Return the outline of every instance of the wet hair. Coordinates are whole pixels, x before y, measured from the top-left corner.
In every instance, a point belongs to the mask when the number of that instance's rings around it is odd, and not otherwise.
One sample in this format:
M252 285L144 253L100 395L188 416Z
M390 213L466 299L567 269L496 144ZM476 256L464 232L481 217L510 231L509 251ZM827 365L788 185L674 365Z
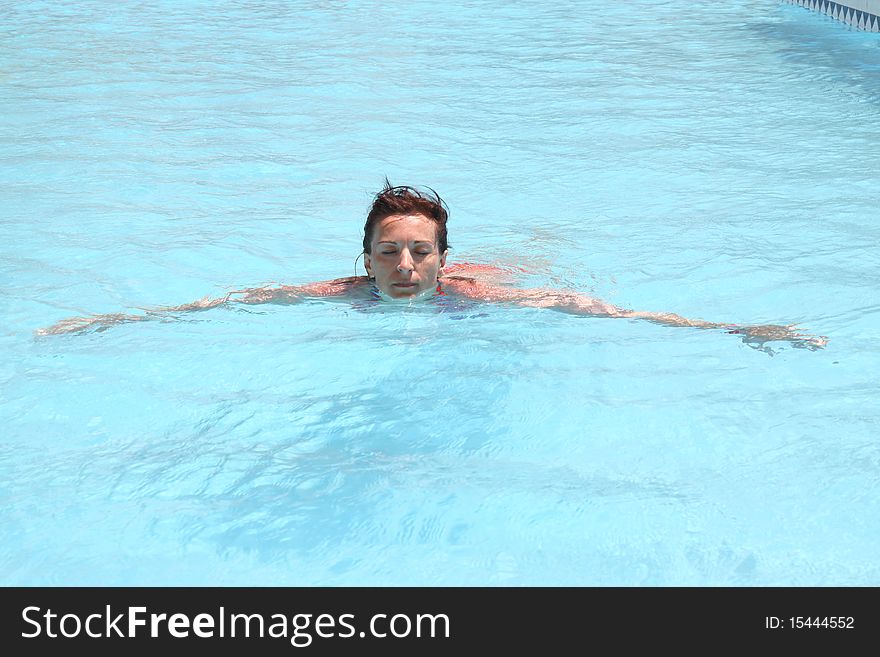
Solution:
M419 214L424 216L435 223L439 253L443 253L448 248L446 223L448 218L448 209L445 203L433 189L427 187L428 193L409 186L392 186L386 177L384 189L375 196L364 226L363 253L371 254L371 242L375 226L386 217L394 215L410 215Z

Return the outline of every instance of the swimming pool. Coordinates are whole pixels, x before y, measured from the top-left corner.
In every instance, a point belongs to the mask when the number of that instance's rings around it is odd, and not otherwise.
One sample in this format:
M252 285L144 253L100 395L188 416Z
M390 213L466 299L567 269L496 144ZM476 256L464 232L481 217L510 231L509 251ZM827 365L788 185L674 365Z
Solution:
M880 39L799 7L766 1L541 3L485 1L460 4L351 2L122 3L18 3L4 9L0 192L2 460L0 464L0 582L7 584L187 585L877 585L880 476L878 366L880 255L876 197L880 175ZM430 304L357 308L340 301L211 310L174 321L123 325L98 333L34 338L33 331L68 316L182 302L275 280L293 284L352 274L368 202L386 174L396 184L430 184L450 203L450 259L525 266L521 284L578 289L622 306L739 323L794 323L832 340L826 349L757 351L726 334L512 307L464 305L442 313Z

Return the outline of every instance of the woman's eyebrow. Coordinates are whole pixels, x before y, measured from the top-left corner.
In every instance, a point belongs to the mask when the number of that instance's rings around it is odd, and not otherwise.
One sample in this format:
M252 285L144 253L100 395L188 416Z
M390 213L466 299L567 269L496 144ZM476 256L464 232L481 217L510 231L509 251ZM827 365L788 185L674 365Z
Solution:
M427 240L416 240L412 243L417 244L427 244L433 246L434 242ZM400 242L389 240L383 240L376 243L379 244L387 244L396 245Z

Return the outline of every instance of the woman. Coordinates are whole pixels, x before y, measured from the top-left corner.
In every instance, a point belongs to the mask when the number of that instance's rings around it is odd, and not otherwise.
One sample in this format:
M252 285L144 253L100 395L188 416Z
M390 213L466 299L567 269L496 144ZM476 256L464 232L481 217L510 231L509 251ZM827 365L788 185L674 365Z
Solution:
M811 336L796 332L793 325L740 326L692 320L670 313L643 312L623 309L594 298L575 293L546 289L519 289L497 284L504 271L492 266L467 264L446 268L448 211L436 192L426 193L407 186L392 187L386 179L385 188L375 197L364 227L363 254L367 276L356 276L298 286L263 287L234 291L219 299L205 298L186 305L149 310L143 315L113 314L65 319L36 334L45 335L94 329L101 330L118 323L159 319L175 313L209 309L225 304L292 303L303 298L369 294L388 301L406 301L439 295L455 295L481 301L503 302L524 306L548 308L578 315L639 319L666 325L710 329L722 329L741 336L746 344L760 349L767 341L780 340L790 342L793 346L815 350L827 344L827 338Z

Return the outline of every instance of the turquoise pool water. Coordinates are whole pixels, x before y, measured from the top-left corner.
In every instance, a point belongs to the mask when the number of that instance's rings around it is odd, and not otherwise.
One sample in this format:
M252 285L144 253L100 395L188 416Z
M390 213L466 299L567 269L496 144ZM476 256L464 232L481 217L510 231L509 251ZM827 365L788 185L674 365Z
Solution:
M880 233L877 206L880 170L880 39L792 5L761 0L544 3L490 0L469 3L283 2L7 3L0 26L0 314L0 584L431 585L879 585L880 370ZM274 281L294 284L352 274L367 206L387 174L393 183L431 185L450 203L450 260L524 266L521 283L580 290L626 307L738 323L794 323L832 340L815 353L772 342L772 356L723 333L486 304L439 312L432 305L357 307L339 301L210 310L173 321L123 325L104 332L36 338L33 331L68 316L171 304Z

